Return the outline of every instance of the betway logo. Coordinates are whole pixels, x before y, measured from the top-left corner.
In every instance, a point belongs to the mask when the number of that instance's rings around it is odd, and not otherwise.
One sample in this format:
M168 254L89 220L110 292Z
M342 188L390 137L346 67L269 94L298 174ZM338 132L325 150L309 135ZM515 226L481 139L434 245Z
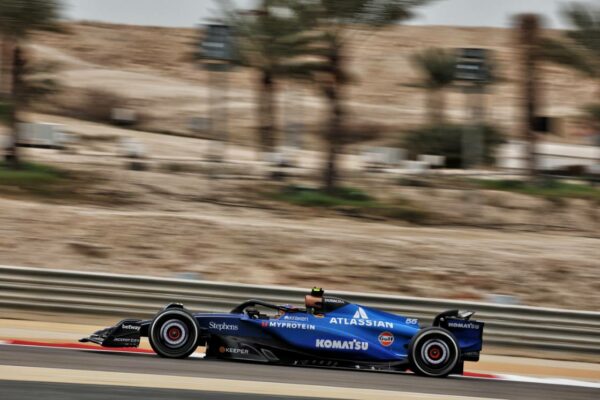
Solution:
M359 307L355 313L352 319L341 317L332 317L330 320L330 324L347 325L361 326L382 328L393 329L394 325L392 322L376 320L371 320L363 308Z
M236 325L223 323L216 323L211 321L209 324L209 328L221 331L225 330L228 331L236 331L240 328Z
M356 340L347 341L341 340L317 339L315 344L316 348L347 350L365 351L368 350L369 343Z
M132 330L139 331L141 328L141 326L139 326L128 324L129 325L124 324L122 326L121 324L121 329L128 330Z

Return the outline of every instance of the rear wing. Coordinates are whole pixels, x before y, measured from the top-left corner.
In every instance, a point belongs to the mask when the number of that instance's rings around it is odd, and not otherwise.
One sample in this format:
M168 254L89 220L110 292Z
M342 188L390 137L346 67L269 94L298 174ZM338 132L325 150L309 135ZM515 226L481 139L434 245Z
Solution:
M437 315L433 322L433 326L438 326L451 332L456 338L461 350L463 360L468 361L479 361L479 353L482 351L484 323L471 319L475 312L468 311L450 310Z

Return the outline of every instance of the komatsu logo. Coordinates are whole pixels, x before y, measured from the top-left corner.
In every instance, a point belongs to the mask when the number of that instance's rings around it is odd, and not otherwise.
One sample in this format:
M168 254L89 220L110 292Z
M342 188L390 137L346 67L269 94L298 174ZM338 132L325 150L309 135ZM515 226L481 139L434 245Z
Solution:
M394 328L394 324L388 321L374 320L369 319L368 315L362 307L358 307L357 311L355 313L351 319L340 317L333 317L329 320L331 324L346 325L383 328L392 329Z
M342 340L317 339L315 344L316 348L347 350L366 351L368 350L369 344L368 342L363 342L356 340L352 340L350 341Z
M480 327L477 325L470 322L449 322L448 325L449 327L454 328L471 329L478 330Z

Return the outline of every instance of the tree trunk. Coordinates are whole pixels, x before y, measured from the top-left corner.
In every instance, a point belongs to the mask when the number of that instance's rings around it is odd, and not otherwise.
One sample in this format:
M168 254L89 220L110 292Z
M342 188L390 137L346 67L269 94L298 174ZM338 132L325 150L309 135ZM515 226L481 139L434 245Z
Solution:
M14 42L6 36L2 38L2 42L0 58L0 97L2 100L6 100L10 99L11 91L12 73L11 75L12 68L14 48Z
M330 123L328 137L328 150L324 184L325 184L325 190L330 193L334 192L335 190L338 178L337 163L338 154L341 149L342 131L341 124L342 126L343 112L339 96L338 88L332 88L329 98L331 109Z
M523 68L523 91L525 111L523 122L523 135L526 139L528 144L527 155L527 169L531 179L537 178L537 156L536 151L537 139L535 129L535 120L538 108L538 76L537 63L538 59L537 54L539 27L539 19L538 15L528 14L520 16L520 26Z
M437 120L437 116L436 91L433 89L428 89L427 92L427 106L428 119L427 123L431 124L435 124Z
M262 152L273 152L275 145L275 86L273 77L271 72L264 70L262 74L259 104L259 119L260 123L259 134L260 147Z
M341 49L338 43L332 50L329 62L332 68L332 78L330 83L325 89L325 93L330 105L330 118L328 130L326 137L327 143L327 156L324 177L325 190L330 193L334 192L339 178L337 164L338 155L341 150L343 142L342 122L344 117L344 112L340 93L344 82L340 53Z
M22 88L23 88L23 72L25 61L23 57L21 48L18 45L14 47L12 69L12 80L10 101L11 105L8 118L8 124L12 135L9 146L6 151L6 160L9 166L15 169L19 167L20 163L19 149L18 145L19 139L18 122L19 124L18 114L20 106L24 100Z
M437 93L437 120L436 122L441 125L441 124L445 123L446 119L446 102L444 90L445 89L441 88L436 91Z
M442 125L445 121L445 99L443 89L437 88L429 88L428 91L428 96L427 105L429 117L429 123L436 125Z

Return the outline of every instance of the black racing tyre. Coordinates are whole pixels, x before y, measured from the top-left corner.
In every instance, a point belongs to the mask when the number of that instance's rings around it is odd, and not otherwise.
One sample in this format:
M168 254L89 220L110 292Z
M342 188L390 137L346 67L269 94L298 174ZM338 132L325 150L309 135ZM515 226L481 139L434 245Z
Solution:
M192 314L184 309L176 308L178 309L168 309L161 312L155 317L150 327L148 336L151 347L159 356L167 358L185 358L192 354L196 349L198 345L199 335L199 329L196 321Z
M445 377L454 371L460 362L460 351L456 339L453 334L444 329L436 327L432 327L421 330L411 341L409 345L409 357L410 367L413 372L421 376L438 377Z

